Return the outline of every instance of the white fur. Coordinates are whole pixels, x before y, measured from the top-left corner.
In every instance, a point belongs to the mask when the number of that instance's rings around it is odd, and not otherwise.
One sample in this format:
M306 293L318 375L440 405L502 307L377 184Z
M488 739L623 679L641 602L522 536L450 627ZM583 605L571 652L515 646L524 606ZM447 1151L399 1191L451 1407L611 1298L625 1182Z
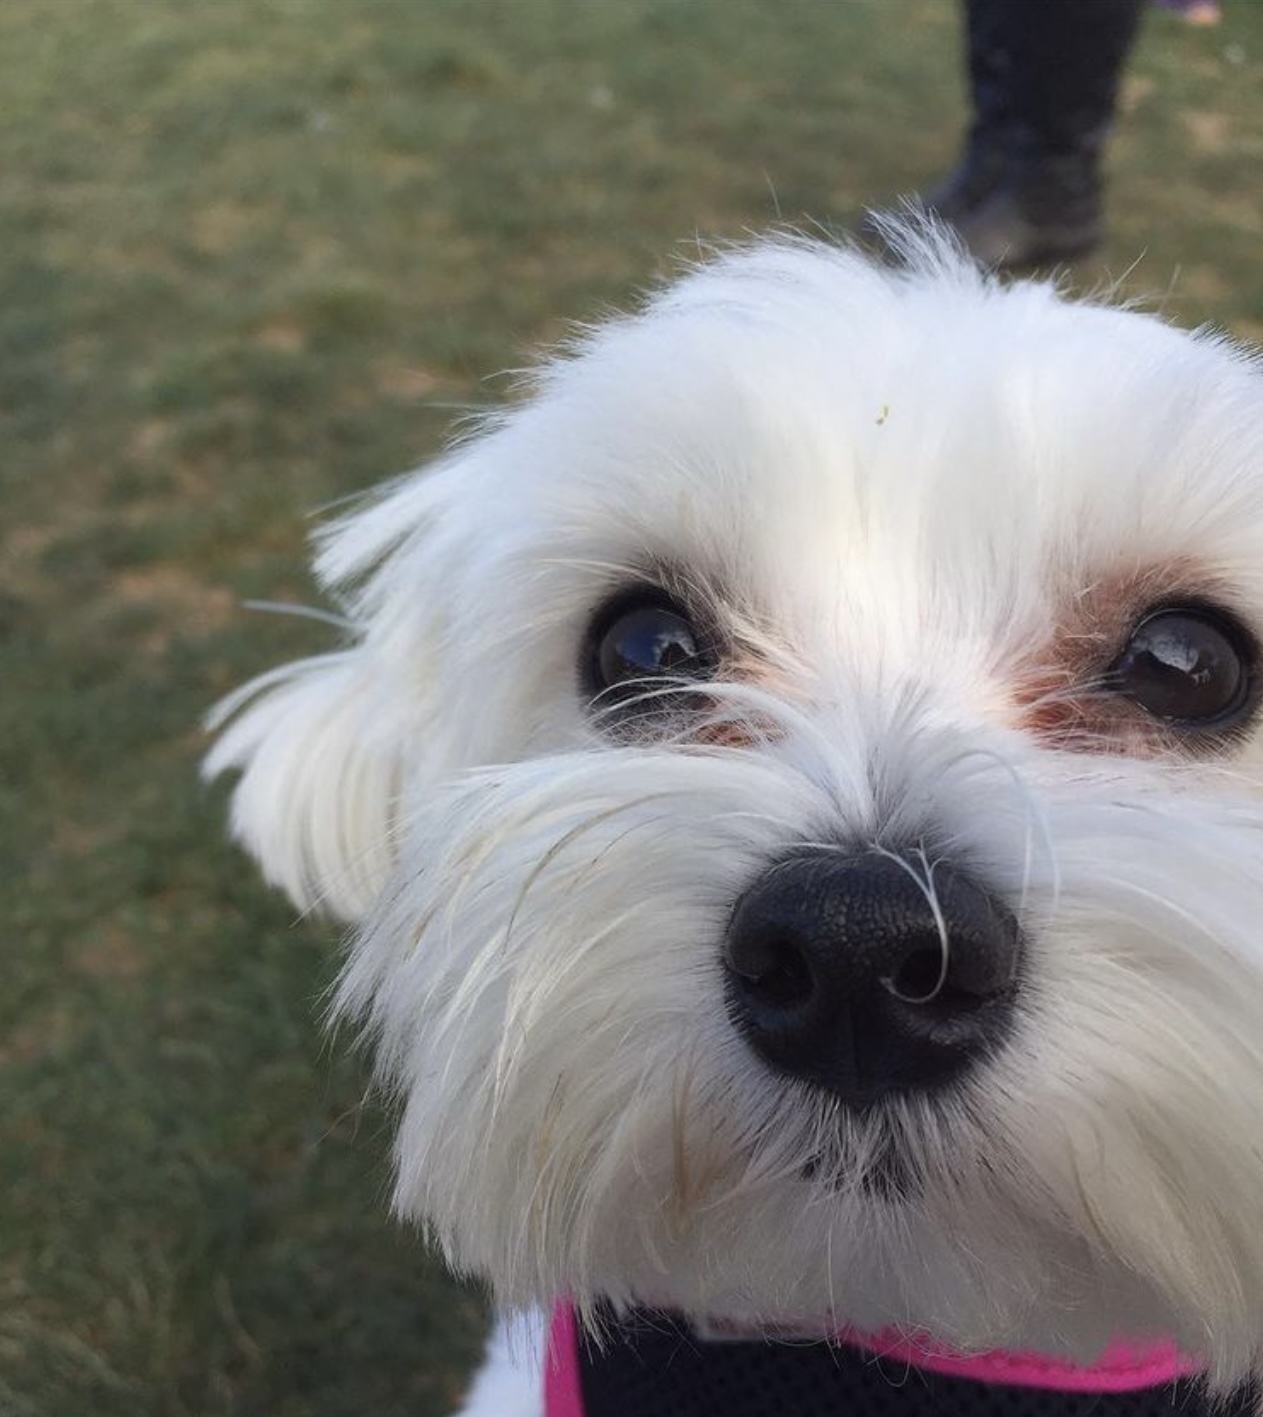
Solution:
M488 1341L484 1364L473 1385L462 1413L463 1417L541 1417L542 1376L541 1363L545 1349L547 1330L544 1315L532 1312L513 1322L503 1318L498 1319Z
M1182 333L1151 317L1063 300L1049 285L1001 286L967 266L940 236L909 233L910 268L882 270L850 251L787 238L725 254L540 370L523 404L335 525L322 537L316 568L355 628L344 649L267 675L223 706L209 772L238 769L234 831L300 905L321 903L357 926L337 1012L364 1021L384 1082L399 1098L397 1209L424 1222L455 1268L487 1277L507 1307L610 1297L738 1318L913 1326L960 1347L1006 1345L1090 1357L1114 1334L1167 1335L1206 1358L1223 1384L1259 1365L1263 1292L1263 739L1201 755L1076 750L1032 734L1014 693L1020 667L1077 598L1114 575L1194 564L1263 637L1263 383L1258 366L1217 337ZM941 858L962 859L1021 914L1032 958L1014 1039L961 1089L856 1118L760 1064L727 1020L718 963L725 920L744 885L788 845L842 836L867 843L928 838ZM612 740L582 700L575 666L590 617L609 591L663 563L698 583L761 667L755 679L718 690L719 712L752 727L747 747ZM919 1156L927 1183L914 1200L881 1199L861 1179L889 1140ZM825 1154L832 1183L807 1178L805 1162Z

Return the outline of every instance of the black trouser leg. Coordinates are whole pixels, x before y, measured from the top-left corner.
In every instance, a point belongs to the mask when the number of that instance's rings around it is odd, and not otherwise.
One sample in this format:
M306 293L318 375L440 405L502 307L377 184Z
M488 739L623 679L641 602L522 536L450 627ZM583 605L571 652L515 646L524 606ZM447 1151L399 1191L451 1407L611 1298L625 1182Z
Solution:
M1012 69L1011 41L1007 31L1009 18L1006 12L1006 5L995 0L964 0L965 63L972 113L971 136L987 132L995 132L1007 126L1011 114Z
M1005 177L1010 143L1011 58L1005 31L1004 6L993 0L965 0L965 64L972 114L966 148L955 170L936 188L924 196L923 202L946 220L955 220L988 196Z
M1009 57L1007 107L1033 151L1056 156L1078 152L1089 142L1098 150L1115 112L1122 71L1148 0L968 0L969 11L986 10L997 33L996 43ZM984 107L994 101L984 91L978 100Z

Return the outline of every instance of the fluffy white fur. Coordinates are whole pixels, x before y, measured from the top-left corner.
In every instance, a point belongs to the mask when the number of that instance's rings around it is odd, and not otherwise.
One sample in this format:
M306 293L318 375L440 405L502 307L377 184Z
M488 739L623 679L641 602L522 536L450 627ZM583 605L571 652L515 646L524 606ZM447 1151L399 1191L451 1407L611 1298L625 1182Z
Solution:
M208 772L238 769L233 830L297 903L324 906L356 927L336 1011L366 1025L383 1081L399 1098L397 1209L424 1223L455 1269L487 1277L506 1309L548 1304L556 1295L663 1303L698 1315L915 1327L963 1348L1005 1345L1091 1358L1112 1335L1168 1336L1205 1357L1222 1385L1259 1366L1263 1323L1263 761L1260 730L1193 755L1163 744L1138 754L1127 735L1084 744L1034 732L1018 692L1025 667L1084 596L1114 577L1197 574L1263 639L1263 375L1221 338L1180 332L1149 316L1067 301L1046 284L999 285L970 268L940 236L909 233L909 267L883 270L848 250L783 238L718 256L626 318L590 331L534 377L528 399L321 534L316 569L353 627L343 649L266 675L221 707ZM962 1087L858 1117L761 1065L728 1021L719 960L732 903L760 868L797 842L925 841L937 859L963 861L1021 916L1029 972L1012 1040ZM592 613L611 591L667 565L698 587L759 669L710 691L710 714L745 727L731 747L687 735L620 744L583 699L576 665ZM892 1144L917 1158L925 1184L901 1201L863 1184L873 1160ZM496 1371L532 1411L531 1378L514 1377L503 1348ZM517 1411L487 1387L471 1411Z

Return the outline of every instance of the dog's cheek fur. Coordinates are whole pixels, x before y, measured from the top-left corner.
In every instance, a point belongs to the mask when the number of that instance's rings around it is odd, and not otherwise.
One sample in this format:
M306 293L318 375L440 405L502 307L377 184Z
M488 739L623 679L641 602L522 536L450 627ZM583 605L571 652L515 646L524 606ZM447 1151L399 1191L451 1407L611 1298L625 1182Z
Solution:
M491 1277L503 1302L534 1302L555 1295L662 1298L692 1310L784 1318L831 1312L850 1322L915 1321L960 1344L1027 1343L1089 1355L1119 1327L1173 1333L1230 1379L1250 1363L1263 1296L1263 1207L1256 1196L1263 1100L1248 1082L1260 1074L1256 942L1240 922L1263 916L1263 899L1239 855L1261 828L1211 800L1168 800L1159 771L1086 773L1035 802L996 766L989 820L1038 809L1060 855L988 866L1024 882L1038 943L1023 1028L971 1092L932 1108L896 1109L890 1133L914 1144L927 1170L925 1193L901 1205L803 1179L838 1118L756 1066L722 1013L717 944L729 904L750 872L832 809L817 780L753 756L626 754L617 750L484 771L447 788L404 824L407 859L355 948L338 1007L367 1020L384 1077L402 1099L397 1206L430 1226L456 1266ZM1197 902L1168 890L1175 872L1201 883ZM960 849L982 853L962 816ZM1196 817L1195 860L1184 827Z
M1210 1359L1213 1376L1226 1384L1240 1377L1256 1359L1263 1302L1263 1115L1260 956L1256 922L1263 917L1263 894L1253 862L1261 843L1259 817L1194 798L1165 804L1150 815L1125 802L1076 827L1060 851L1056 927L1042 938L1038 993L1019 1047L1001 1071L1013 1084L996 1092L996 1122L1047 1189L1046 1212L1063 1232L1082 1236L1096 1269L1130 1270L1150 1293L1143 1303L1116 1313L1118 1327L1159 1322L1188 1349Z
M997 1274L1026 1267L1034 1306L1022 1320L1026 1341L1055 1342L1059 1322L1067 1335L1094 1315L1120 1332L1175 1335L1188 1351L1205 1355L1222 1383L1241 1377L1255 1359L1263 1303L1263 1207L1258 1182L1263 1155L1263 1042L1260 1038L1263 892L1256 865L1263 842L1263 815L1230 788L1189 768L1108 764L1098 772L1056 757L1027 774L1052 856L1035 859L1027 876L1030 964L1017 1034L984 1074L986 1132L993 1144L990 1192L961 1193L957 1232L964 1238L990 1206L1010 1215L1020 1242L1009 1257L991 1251Z
M709 758L613 751L594 757L560 757L469 775L427 803L407 825L409 869L400 871L355 948L339 997L339 1010L367 1019L383 1074L405 1102L398 1144L400 1208L430 1223L457 1266L489 1274L510 1303L611 1282L622 1293L653 1272L674 1222L691 1233L695 1208L731 1179L749 1132L767 1131L777 1087L749 1088L751 1068L723 1013L717 946L731 899L764 856L803 821L813 794L754 761L735 769Z

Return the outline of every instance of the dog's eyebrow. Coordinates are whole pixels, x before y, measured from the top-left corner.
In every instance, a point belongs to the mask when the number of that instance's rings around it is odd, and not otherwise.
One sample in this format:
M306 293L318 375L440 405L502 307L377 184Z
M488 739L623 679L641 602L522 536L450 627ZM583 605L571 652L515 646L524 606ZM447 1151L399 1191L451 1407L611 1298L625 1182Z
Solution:
M724 652L732 639L728 626L729 613L737 604L724 575L685 563L681 559L646 551L623 562L586 563L603 572L605 584L601 602L606 603L615 596L639 589L657 590L677 602L697 620L699 629L714 640L719 652Z
M688 565L677 559L665 556L653 556L647 564L647 569L654 582L692 608L714 610L732 601L723 576L705 568Z

